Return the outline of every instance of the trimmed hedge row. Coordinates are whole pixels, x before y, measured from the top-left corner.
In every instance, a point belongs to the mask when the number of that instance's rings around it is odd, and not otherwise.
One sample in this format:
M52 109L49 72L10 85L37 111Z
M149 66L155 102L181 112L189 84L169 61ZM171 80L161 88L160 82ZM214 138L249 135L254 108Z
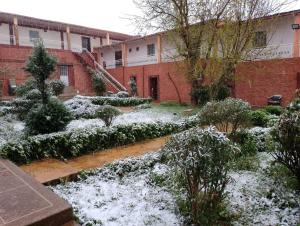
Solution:
M150 98L144 98L130 97L126 98L112 97L90 97L87 99L90 99L93 104L98 105L102 105L121 106L135 106L147 103L151 103L152 99ZM83 96L82 98L84 98Z
M82 155L91 152L133 143L144 140L156 138L178 132L188 129L198 124L198 117L191 117L179 123L159 123L141 124L121 125L109 128L85 129L81 129L68 132L61 132L44 135L33 136L19 142L8 143L0 149L0 157L8 159L18 164L25 164L34 160L38 160L51 157L61 159L66 159Z

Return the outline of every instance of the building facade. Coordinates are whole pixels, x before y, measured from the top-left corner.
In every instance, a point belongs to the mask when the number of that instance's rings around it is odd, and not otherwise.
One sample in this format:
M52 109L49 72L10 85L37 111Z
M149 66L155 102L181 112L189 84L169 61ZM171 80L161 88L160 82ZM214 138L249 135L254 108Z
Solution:
M57 22L43 20L0 12L0 90L3 96L8 96L10 83L14 82L18 85L24 82L29 77L24 72L23 68L28 57L32 52L32 48L37 40L42 40L48 51L58 58L58 68L53 78L62 80L74 94L93 95L91 79L87 70L88 66L103 71L107 74L107 83L111 91L129 89L129 79L136 79L139 97L150 97L159 101L172 101L191 102L191 86L179 69L181 63L176 54L176 49L168 39L164 33L153 34L145 37L140 37ZM258 31L256 35L258 39L255 57L253 61L242 63L237 67L234 89L234 96L248 101L255 106L263 106L267 104L267 97L274 95L282 95L284 105L288 104L293 97L295 90L300 88L300 29L292 30L292 24L300 24L300 11L281 13L277 20L271 25Z

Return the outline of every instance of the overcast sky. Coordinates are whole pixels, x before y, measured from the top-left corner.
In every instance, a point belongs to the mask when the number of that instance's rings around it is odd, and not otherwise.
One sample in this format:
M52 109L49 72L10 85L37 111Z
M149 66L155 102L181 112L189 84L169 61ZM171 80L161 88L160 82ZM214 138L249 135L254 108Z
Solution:
M139 13L132 0L0 0L0 11L12 13L45 19L58 21L86 26L131 34L136 34L137 32L134 25L129 20L123 19L131 15L135 15ZM291 9L300 9L300 0L292 6Z

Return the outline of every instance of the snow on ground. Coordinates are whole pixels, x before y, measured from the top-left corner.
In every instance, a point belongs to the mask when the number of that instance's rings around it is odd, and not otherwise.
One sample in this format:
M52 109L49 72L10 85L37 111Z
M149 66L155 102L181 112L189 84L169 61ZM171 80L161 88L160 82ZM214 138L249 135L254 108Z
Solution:
M112 125L120 125L136 123L151 123L158 122L158 121L163 123L168 122L179 121L177 120L181 117L177 115L169 112L164 112L156 111L152 109L145 109L147 110L143 110L127 113L125 113L119 116L113 121ZM73 129L84 128L99 127L103 127L104 123L99 119L78 119L80 120L75 120L71 121L67 127L68 131Z
M300 195L293 191L290 191L275 182L265 174L265 170L274 159L269 153L259 153L260 169L256 172L245 171L233 172L230 173L231 178L233 179L227 187L229 206L230 211L236 215L241 216L232 224L237 225L277 225L296 226L300 219Z
M155 159L157 154L148 154L142 157L123 160L114 163L110 166L97 170L85 180L78 182L73 182L63 185L59 185L53 188L54 192L68 201L73 207L76 215L84 225L107 225L111 226L118 225L126 226L149 225L182 225L183 219L177 213L177 207L174 198L164 187L158 187L149 182L150 175L154 173L158 175L168 174L172 169L165 165L158 163ZM234 221L232 225L257 225L276 226L274 225L289 226L296 226L300 219L300 195L277 184L270 178L265 173L266 168L272 163L273 157L267 153L259 153L258 158L260 161L261 169L256 172L245 171L231 172L230 175L232 179L226 189L228 193L228 210L237 217Z
M156 226L177 225L181 225L180 217L176 213L176 207L175 202L170 193L167 192L165 188L152 185L149 180L151 173L155 173L164 172L165 168L160 166L160 164L155 162L155 154L149 154L142 157L123 160L113 163L112 165L99 170L95 175L90 176L85 180L77 182L71 182L64 185L59 185L52 188L58 195L65 199L73 206L75 214L79 219L82 225L128 226L136 226L151 225Z
M10 141L14 141L20 138L23 134L24 126L25 128L24 123L20 122L21 121L16 120L15 116L9 115L5 115L7 116L0 117L0 146L4 145L6 142Z

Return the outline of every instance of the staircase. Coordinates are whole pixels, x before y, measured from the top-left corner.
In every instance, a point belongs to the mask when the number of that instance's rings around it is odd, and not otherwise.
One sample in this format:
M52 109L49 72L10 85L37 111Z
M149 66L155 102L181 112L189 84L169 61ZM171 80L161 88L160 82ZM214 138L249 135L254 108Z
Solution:
M99 76L103 79L106 85L111 86L117 91L127 91L127 89L117 80L105 69L96 61L94 56L88 50L84 49L82 53L75 53L77 57L78 57L81 63L87 67L90 67L96 71Z

